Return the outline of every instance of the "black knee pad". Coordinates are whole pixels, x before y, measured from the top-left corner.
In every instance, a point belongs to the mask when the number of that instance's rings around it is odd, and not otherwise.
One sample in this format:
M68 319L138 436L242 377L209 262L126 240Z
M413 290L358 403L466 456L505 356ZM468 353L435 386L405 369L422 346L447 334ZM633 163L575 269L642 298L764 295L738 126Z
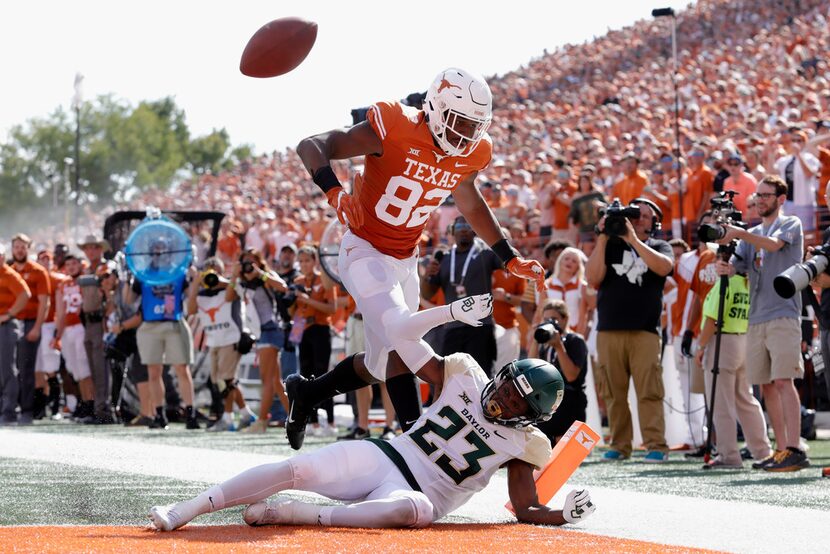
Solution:
M238 383L238 379L230 379L228 380L221 380L217 383L217 387L223 399L227 398L237 387Z

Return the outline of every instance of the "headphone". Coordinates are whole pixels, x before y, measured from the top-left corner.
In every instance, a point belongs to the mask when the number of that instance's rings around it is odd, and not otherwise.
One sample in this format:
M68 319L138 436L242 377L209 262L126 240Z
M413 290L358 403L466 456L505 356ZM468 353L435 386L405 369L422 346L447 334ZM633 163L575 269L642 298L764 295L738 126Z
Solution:
M652 200L642 197L637 197L629 202L629 205L636 206L644 204L650 207L655 215L652 218L652 225L649 234L651 234L661 229L663 216L661 209Z

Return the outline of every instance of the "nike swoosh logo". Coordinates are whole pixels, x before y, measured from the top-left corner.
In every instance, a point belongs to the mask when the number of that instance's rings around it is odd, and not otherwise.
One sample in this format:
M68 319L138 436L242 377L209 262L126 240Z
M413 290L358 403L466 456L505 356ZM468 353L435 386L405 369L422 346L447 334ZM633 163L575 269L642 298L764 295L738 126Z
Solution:
M215 505L213 500L212 497L213 496L209 496L209 501L211 505L211 511L215 511Z
M507 440L507 438L502 435L496 430L494 430L495 435L496 435L501 438L505 440Z
M417 419L415 420L408 421L407 420L406 425L412 425L418 421Z
M457 162L455 162L455 167L457 168L468 167L468 164L461 164Z
M287 422L290 423L294 423L293 413L294 403L292 402L291 404Z
M353 249L354 250L357 247L355 246L351 246L353 247L349 247L345 248L346 254L349 255Z

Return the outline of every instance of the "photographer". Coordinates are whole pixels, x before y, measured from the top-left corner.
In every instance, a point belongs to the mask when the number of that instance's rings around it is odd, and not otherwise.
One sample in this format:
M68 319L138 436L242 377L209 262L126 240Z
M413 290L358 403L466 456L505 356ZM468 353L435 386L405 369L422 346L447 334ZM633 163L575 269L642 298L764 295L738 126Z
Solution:
M291 317L289 310L294 303L296 299L292 285L295 278L300 274L296 261L298 250L294 244L290 243L282 247L279 253L276 270L278 275L288 287L287 292L277 292L276 297L278 314L280 318L285 339L280 358L281 376L283 381L290 375L296 373L298 369L297 355L295 346L288 340L291 330Z
M535 330L533 343L530 347L528 357L543 359L553 364L562 374L565 384L565 393L561 404L551 419L538 425L554 445L567 431L575 420L585 421L586 417L587 398L584 390L588 366L588 349L585 340L579 335L571 331L569 324L569 308L563 300L548 299L543 302L542 313L543 322Z
M130 293L130 281L126 272L111 271L102 281L101 285L106 297L107 328L113 338L107 345L107 357L112 361L128 364L127 376L135 385L139 401L139 412L131 421L124 421L125 426L150 426L153 422L154 408L150 393L149 384L148 368L140 359L137 342L137 329L142 324L141 311L141 301L137 298L133 299Z
M197 315L202 325L211 361L211 381L218 390L224 400L224 411L222 417L207 429L212 432L237 430L233 420L233 404L236 403L240 409L239 429L247 427L256 420L256 416L247 408L241 392L237 387L236 371L242 354L248 352L253 345L250 335L245 336L250 342L244 342L242 331L243 326L240 299L226 302L226 291L229 281L221 276L224 272L224 264L218 257L211 257L204 261L204 269L200 274L192 267L191 280L194 284L188 289L187 310L189 315Z
M830 272L830 268L816 276L815 281L821 288L821 293L819 301L820 308L817 314L820 327L820 344L821 352L825 365L824 381L828 398L830 398L830 371L827 364L830 363ZM822 237L824 246L830 243L830 228L824 230ZM825 201L830 197L830 186L825 190ZM828 249L824 248L826 254Z
M803 238L801 221L797 217L783 215L780 210L787 199L788 184L777 175L766 175L759 184L756 195L756 204L763 223L748 230L727 224L724 238L718 242L724 245L736 238L740 241L729 265L722 261L717 262L720 273L748 273L751 298L747 339L747 373L750 384L760 385L775 436L777 452L752 466L770 471L795 471L809 466L809 460L800 447L800 402L793 380L802 377L804 372L800 346L801 342L800 318L801 312L801 298L799 294L785 300L775 292L773 281L776 276L793 265L802 262Z
M261 381L260 408L259 419L250 425L246 432L255 433L265 433L268 426L268 417L275 393L286 411L288 410L288 402L280 376L279 353L286 340L283 328L279 324L276 308L277 304L275 293L288 291L287 286L280 276L268 267L260 251L249 247L243 253L234 269L232 279L233 286L226 288L225 298L226 302L232 302L240 298L244 298L247 314L252 322L252 330L258 337L256 344Z
M719 348L718 357L719 378L716 384L712 420L717 431L716 439L717 455L705 465L703 469L740 469L743 464L737 441L737 423L740 423L748 447L754 458L759 460L768 457L771 451L766 424L760 404L753 395L746 376L746 335L750 302L749 286L745 275L733 275L729 280L724 298L720 345L714 340L720 297L720 285L716 284L705 297L702 314L703 318L696 357L697 363L703 366L706 388L711 391L713 384L713 370L716 348Z
M598 329L597 342L600 371L604 374L604 392L612 437L611 448L604 456L604 460L621 460L629 457L632 450L633 429L628 403L629 380L633 379L637 396L642 436L647 449L646 462L663 462L667 460L663 399L664 391L662 378L660 334L663 290L666 278L674 267L671 247L664 241L649 236L660 227L662 213L651 201L636 197L627 208L615 201L606 210L597 227L600 234L595 248L586 265L586 277L589 284L597 290Z

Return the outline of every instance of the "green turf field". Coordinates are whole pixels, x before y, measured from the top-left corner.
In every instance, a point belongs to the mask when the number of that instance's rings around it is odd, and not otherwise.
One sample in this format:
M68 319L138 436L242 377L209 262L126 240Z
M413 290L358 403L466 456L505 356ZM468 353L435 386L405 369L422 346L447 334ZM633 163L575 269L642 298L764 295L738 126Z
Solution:
M121 471L84 468L61 463L60 458L47 462L3 456L4 446L0 446L0 520L0 525L45 524L143 524L147 507L159 503L167 503L198 493L212 482L169 478L133 473L127 462ZM830 479L819 479L819 467L830 465L830 441L810 441L810 456L814 467L795 473L772 474L748 469L708 472L699 469L703 462L686 460L680 453L671 453L669 463L654 466L637 461L644 455L636 452L632 460L608 464L599 460L600 449L587 459L570 480L584 485L650 493L722 500L731 500L830 511ZM292 455L282 429L271 429L266 435L249 435L241 433L207 433L203 431L186 431L183 426L175 424L165 432L116 426L80 426L65 422L39 422L34 426L13 431L33 434L47 442L53 437L89 437L127 441L133 445L177 446L205 450L204 455L209 457L211 451L281 456ZM240 508L204 517L202 524L238 523ZM307 437L305 451L321 447L332 440ZM207 459L182 460L182 464L205 464ZM73 452L65 451L66 458L73 456Z

